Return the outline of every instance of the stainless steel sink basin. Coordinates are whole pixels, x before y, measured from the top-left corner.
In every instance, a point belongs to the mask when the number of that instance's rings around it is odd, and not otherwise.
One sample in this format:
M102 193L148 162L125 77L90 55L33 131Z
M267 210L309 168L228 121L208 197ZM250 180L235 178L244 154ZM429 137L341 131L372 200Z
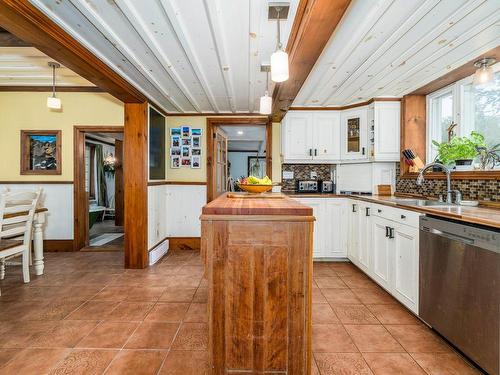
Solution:
M441 202L433 200L415 199L394 199L393 202L397 204L409 205L423 207L450 207L457 206L454 204L449 204L445 202Z

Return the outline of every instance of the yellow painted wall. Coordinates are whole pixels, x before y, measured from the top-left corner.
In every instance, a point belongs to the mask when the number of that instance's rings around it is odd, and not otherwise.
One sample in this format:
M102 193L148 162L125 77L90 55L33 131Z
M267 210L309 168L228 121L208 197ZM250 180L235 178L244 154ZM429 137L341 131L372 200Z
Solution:
M122 102L105 93L58 93L57 95L62 101L62 111L49 110L46 106L46 99L49 93L23 92L0 92L0 148L2 155L0 162L0 181L73 181L73 125L99 125L110 126L115 125L122 126L124 122L124 111ZM20 130L62 130L62 175L20 175Z
M202 140L202 163L200 169L195 169L184 167L177 169L170 168L170 160L168 160L167 179L169 181L206 182L206 151L207 147L206 134L206 121L207 117L203 116L169 116L167 119L168 134L167 139L168 148L170 149L170 129L175 127L188 126L192 128L201 128L203 133ZM273 140L272 151L273 164L272 173L274 182L281 182L281 142L280 123L273 123Z

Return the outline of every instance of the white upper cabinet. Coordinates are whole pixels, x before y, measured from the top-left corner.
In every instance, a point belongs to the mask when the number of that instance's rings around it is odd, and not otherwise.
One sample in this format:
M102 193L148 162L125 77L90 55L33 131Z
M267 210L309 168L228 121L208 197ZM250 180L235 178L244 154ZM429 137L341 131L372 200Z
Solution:
M319 162L323 163L328 162L335 162L340 160L340 115L338 111L321 111L321 113L310 111L289 111L285 117L282 124L282 137L283 157L285 162Z
M372 120L370 126L370 135L373 148L373 152L371 156L371 160L376 161L400 161L400 102L391 101L389 102L375 102L370 108Z
M313 149L312 144L312 113L303 111L305 112L289 112L283 120L282 133L282 140L283 156L285 161L311 161Z
M340 113L336 111L332 112L328 111L327 113L313 113L313 153L313 159L323 161L335 161L341 159L340 144Z
M360 161L368 160L367 139L368 135L367 126L368 107L361 107L342 111L341 116L341 159L347 161L351 160Z

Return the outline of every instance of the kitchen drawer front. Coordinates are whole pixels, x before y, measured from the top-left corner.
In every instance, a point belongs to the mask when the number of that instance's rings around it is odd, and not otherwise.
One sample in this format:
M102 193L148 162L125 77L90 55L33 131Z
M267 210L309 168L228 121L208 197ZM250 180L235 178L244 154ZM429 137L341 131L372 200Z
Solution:
M419 216L422 214L412 211L393 207L385 206L387 205L372 204L371 215L380 217L394 221L398 223L405 224L414 227L418 227L419 223Z

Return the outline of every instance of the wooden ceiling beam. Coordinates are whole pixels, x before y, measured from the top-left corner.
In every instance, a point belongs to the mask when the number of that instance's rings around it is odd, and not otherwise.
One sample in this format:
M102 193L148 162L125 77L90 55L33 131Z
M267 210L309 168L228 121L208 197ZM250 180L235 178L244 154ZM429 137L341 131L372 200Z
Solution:
M283 117L293 102L299 91L315 64L350 3L350 0L301 0L298 6L295 18L287 45L286 50L289 56L289 80L276 84L273 94L273 109L272 113L273 121L279 122Z
M0 47L31 47L31 45L20 39L6 30L0 27Z
M52 86L38 86L34 85L28 86L19 85L17 86L0 86L0 92L52 92L53 88ZM59 92L105 92L101 88L94 86L56 86L56 91Z
M27 0L1 0L0 5L0 26L44 53L123 102L130 103L139 103L146 102L147 98L138 90L82 45L35 7Z

